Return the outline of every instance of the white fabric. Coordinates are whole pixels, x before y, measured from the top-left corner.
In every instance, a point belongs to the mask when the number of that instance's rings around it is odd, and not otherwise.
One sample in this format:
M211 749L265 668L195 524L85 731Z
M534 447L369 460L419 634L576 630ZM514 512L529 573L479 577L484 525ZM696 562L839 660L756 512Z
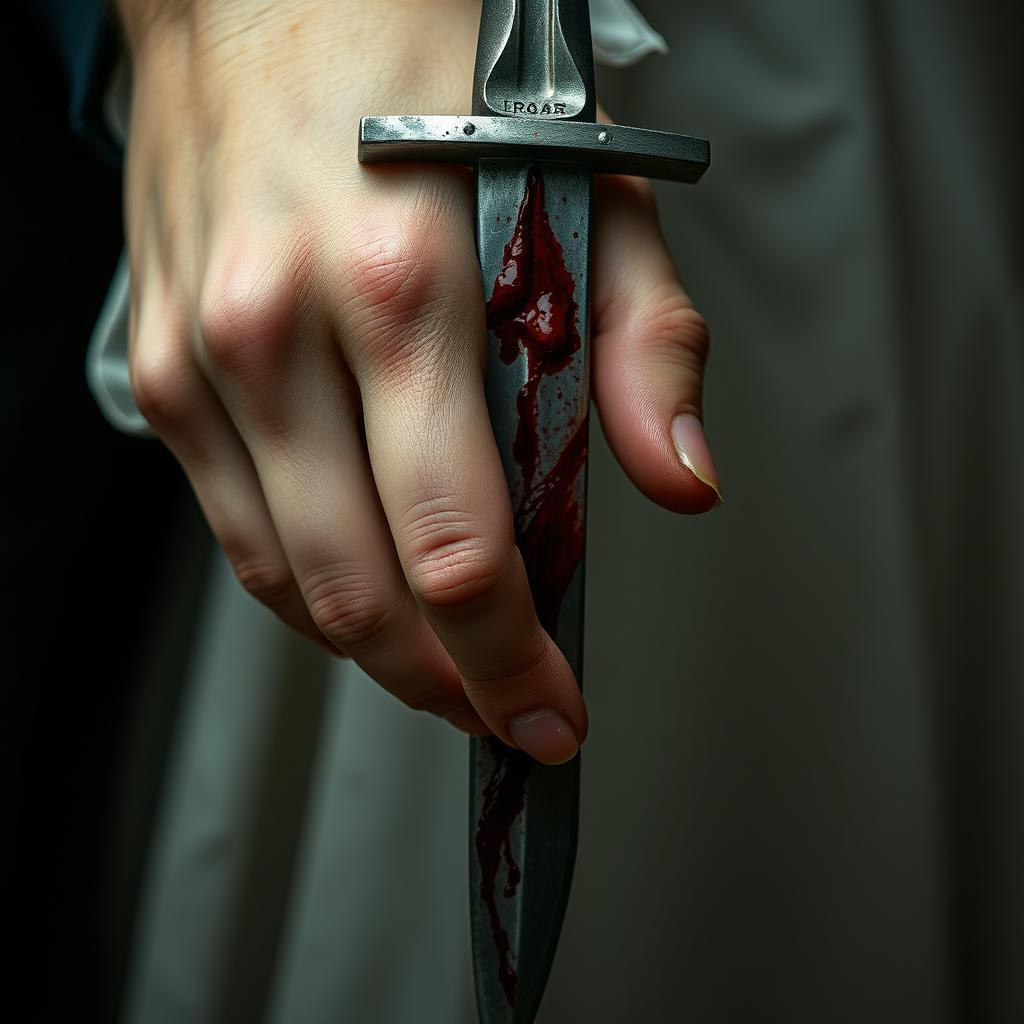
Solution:
M119 431L138 436L156 436L138 407L130 387L128 355L128 330L130 277L126 253L122 253L105 300L96 323L86 356L86 373L88 385L106 419Z
M88 385L104 416L118 431L138 436L156 436L137 405L130 387L128 353L130 277L127 255L123 252L92 334L86 355L86 374ZM124 146L127 139L131 102L131 76L128 62L123 57L116 65L104 99L104 114L112 136Z
M663 37L655 31L629 0L590 0L591 22L595 58L602 64L612 67L624 67L634 64L647 55L653 53L668 54L668 47Z
M120 432L141 436L156 436L135 403L130 389L128 365L128 314L130 285L127 260L122 256L91 338L86 357L87 381L96 401L107 420ZM668 53L665 41L647 22L629 0L591 0L591 17L595 59L609 66L622 67L635 63L650 53ZM113 136L124 144L127 137L130 106L130 78L127 63L123 61L117 66L103 106Z

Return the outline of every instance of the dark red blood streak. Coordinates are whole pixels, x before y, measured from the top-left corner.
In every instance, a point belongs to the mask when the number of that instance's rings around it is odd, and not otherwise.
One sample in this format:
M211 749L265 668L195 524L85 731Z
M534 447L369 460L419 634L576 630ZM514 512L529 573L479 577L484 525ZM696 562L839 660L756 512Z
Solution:
M539 620L550 635L555 636L561 604L584 550L585 536L582 513L576 495L575 482L586 461L588 448L588 420L584 418L561 453L555 465L541 480L529 495L516 516L517 541L524 559Z
M504 251L502 269L496 280L487 309L487 326L498 338L500 359L510 364L519 359L521 346L527 357L527 379L517 397L518 423L512 453L522 471L524 491L529 493L537 467L537 394L541 377L558 372L566 367L581 344L576 324L578 307L574 297L576 283L565 267L562 248L552 230L544 204L543 176L535 167L528 171L526 191L512 237Z
M577 326L578 308L573 277L565 267L563 250L553 232L544 205L544 180L539 169L531 167L513 235L504 250L502 267L487 307L487 323L498 339L500 359L511 365L526 354L527 378L516 399L518 419L512 452L523 478L522 499L515 511L516 536L523 555L539 620L552 637L556 636L560 606L584 551L583 515L576 494L576 483L587 457L588 423L584 414L552 466L539 480L540 433L549 436L551 424L538 422L538 391L542 378L564 370L582 345ZM521 873L512 855L511 829L524 807L531 759L493 739L488 742L496 767L486 786L474 841L480 866L480 896L487 907L499 963L499 977L509 1005L515 1007L517 979L509 939L501 923L497 902L498 873L503 858L507 871L502 896L514 897Z
M526 791L526 781L530 768L530 759L520 752L512 750L496 739L486 740L495 760L495 769L484 790L482 808L475 835L475 845L480 866L480 896L487 908L499 963L499 979L510 1007L516 1005L517 973L511 962L512 956L509 938L501 923L497 906L497 876L503 858L506 865L506 878L502 896L512 899L520 878L520 870L511 853L511 826L523 809Z

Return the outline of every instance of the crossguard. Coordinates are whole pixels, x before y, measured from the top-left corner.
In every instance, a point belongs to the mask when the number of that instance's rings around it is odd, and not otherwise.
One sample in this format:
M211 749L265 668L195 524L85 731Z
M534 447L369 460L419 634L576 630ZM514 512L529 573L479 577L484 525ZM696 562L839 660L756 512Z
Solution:
M638 128L577 121L510 116L413 116L368 116L360 119L358 154L359 162L413 161L476 164L480 159L499 158L528 161L554 161L587 164L593 172L635 175L694 184L710 164L710 143L705 139Z

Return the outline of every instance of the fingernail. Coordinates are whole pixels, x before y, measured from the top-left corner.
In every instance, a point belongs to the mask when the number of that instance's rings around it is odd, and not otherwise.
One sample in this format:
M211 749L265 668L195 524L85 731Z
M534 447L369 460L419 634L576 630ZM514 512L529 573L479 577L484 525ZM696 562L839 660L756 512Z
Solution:
M508 723L508 731L517 746L536 760L549 765L562 764L572 759L580 748L571 726L561 714L552 710L542 710L519 716Z
M716 469L700 420L694 414L684 413L676 416L671 422L671 434L674 447L681 462L699 481L714 490L718 500L716 504L721 504L723 500Z

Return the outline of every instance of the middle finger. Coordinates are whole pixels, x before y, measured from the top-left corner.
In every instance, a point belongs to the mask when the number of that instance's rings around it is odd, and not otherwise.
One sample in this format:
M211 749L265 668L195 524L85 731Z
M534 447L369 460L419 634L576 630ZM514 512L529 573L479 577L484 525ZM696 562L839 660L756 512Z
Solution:
M297 298L307 291L287 271L288 262L272 254L256 264L229 264L209 292L216 300L207 304L201 318L202 346L215 383L250 451L278 534L315 624L373 678L408 705L449 718L465 731L486 732L467 702L456 668L411 598L383 516L360 433L358 394L328 329L306 314Z

